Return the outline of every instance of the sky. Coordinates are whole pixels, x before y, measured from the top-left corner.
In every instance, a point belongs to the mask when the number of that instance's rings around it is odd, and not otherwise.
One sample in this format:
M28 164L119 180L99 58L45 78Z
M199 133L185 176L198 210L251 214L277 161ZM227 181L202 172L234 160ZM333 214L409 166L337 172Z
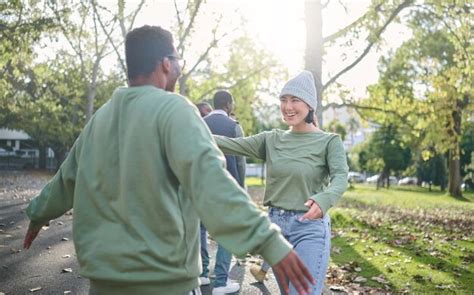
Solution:
M272 53L288 70L290 76L296 75L299 71L303 70L303 63L305 43L304 0L208 0L202 7L195 35L196 42L191 47L198 53L208 44L201 40L210 40L209 32L215 24L215 20L220 13L224 16L220 28L220 32L231 31L230 35L240 33L244 31ZM377 62L381 54L386 54L389 49L399 46L408 34L405 29L399 25L391 24L385 34L388 41L379 51L373 50L353 69L337 80L350 90L354 97L364 97L366 93L366 87L371 84L376 83L378 77ZM370 0L331 0L327 8L323 10L323 36L329 35L348 25L362 15L370 4ZM136 26L147 24L160 25L166 28L171 28L175 21L175 12L173 1L155 0L147 2L147 6L137 19ZM353 51L349 52L334 49L327 52L323 62L323 82L328 79L324 74L329 72L336 73L357 57ZM348 57L345 61L340 57L343 53ZM186 1L180 1L177 5L184 5ZM339 3L345 3L347 12L343 6ZM242 17L247 21L242 23ZM224 45L221 50L226 50Z

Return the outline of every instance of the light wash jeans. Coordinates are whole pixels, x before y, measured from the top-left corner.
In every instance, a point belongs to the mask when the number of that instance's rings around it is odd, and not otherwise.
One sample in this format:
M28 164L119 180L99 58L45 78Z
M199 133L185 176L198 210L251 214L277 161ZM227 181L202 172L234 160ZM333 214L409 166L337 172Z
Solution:
M232 254L220 245L218 243L218 249L217 249L215 266L214 271L216 277L213 283L214 288L219 287L226 286L232 257ZM207 248L207 231L205 227L201 224L201 234L200 238L201 242L201 253L202 265L203 271L200 277L209 277L209 254Z
M331 227L329 214L327 214L321 219L300 221L299 218L306 212L300 211L285 210L278 208L270 207L268 212L270 220L281 228L282 233L287 240L293 245L294 249L302 260L316 281L316 285L313 286L312 295L321 294L323 288L329 261L330 251ZM290 284L290 295L297 294L297 292L293 285ZM270 267L265 261L262 266L262 270L267 271Z

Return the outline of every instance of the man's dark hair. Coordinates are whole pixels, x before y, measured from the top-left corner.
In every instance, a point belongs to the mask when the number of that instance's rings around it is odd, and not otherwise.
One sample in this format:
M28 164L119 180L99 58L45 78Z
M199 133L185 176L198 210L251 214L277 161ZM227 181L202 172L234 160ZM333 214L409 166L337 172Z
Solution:
M156 26L150 26L146 25L139 28L134 29L128 33L126 37L125 48L128 80L134 79L140 75L149 76L155 69L157 64L162 61L163 58L174 53L173 40L171 33L163 28Z
M208 114L207 113L206 111L212 111L212 108L210 104L206 102L200 102L196 104L196 106L198 109L202 118L203 117Z
M217 91L214 95L213 100L214 108L217 109L222 109L228 105L226 104L232 103L233 101L232 95L228 92L223 90L219 91Z

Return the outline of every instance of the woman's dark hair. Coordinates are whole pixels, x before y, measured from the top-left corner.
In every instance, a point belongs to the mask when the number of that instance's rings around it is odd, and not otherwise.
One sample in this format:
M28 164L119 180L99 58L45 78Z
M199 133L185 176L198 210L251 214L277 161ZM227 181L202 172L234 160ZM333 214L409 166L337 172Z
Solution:
M126 37L125 50L127 69L127 74L129 81L141 75L148 76L153 72L156 67L157 63L161 62L163 58L174 53L173 40L171 33L163 28L156 26L150 26L146 25L135 29L129 32Z
M314 121L314 111L312 110L311 109L305 118L305 122L308 123L313 123Z

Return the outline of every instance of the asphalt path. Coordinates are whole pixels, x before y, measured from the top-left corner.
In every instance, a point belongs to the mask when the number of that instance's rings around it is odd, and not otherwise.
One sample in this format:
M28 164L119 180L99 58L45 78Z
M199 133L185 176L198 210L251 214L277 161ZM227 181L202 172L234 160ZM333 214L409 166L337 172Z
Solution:
M23 250L22 246L23 240L29 221L26 215L25 210L30 199L35 196L46 183L48 178L44 177L37 180L31 180L29 175L24 176L20 174L12 178L3 172L0 175L0 219L0 295L7 294L88 294L89 286L89 281L79 275L79 268L72 240L72 214L67 214L51 222L48 228L44 227L29 250ZM253 257L248 257L242 260L233 259L230 274L230 278L237 281L241 284L241 290L234 294L279 294L278 287L271 270L268 274L268 278L264 284L255 282L249 272L250 266L259 260ZM214 241L209 240L209 248L211 259L211 280L213 271L216 246ZM211 294L211 286L201 286L203 295ZM17 185L16 181L23 182Z

